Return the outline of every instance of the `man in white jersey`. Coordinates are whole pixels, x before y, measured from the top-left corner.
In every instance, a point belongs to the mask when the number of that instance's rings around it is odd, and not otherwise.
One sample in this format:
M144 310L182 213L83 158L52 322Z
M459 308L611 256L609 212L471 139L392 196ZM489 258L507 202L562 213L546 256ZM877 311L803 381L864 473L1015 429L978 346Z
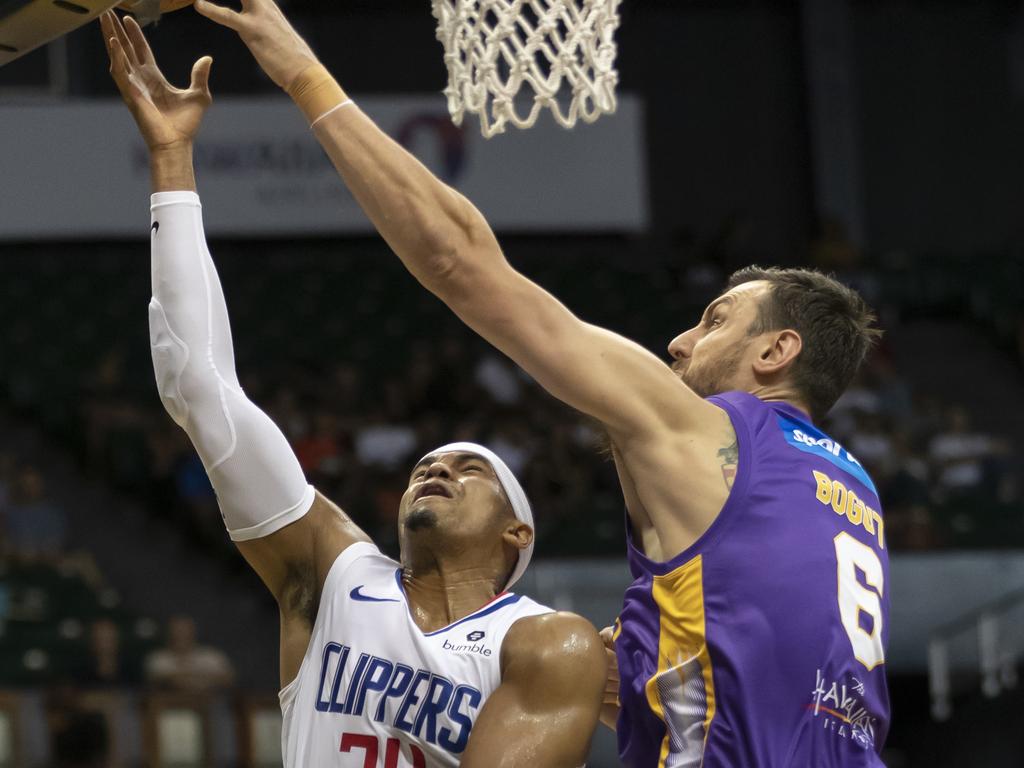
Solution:
M417 768L460 765L470 768L570 768L583 763L600 709L606 667L604 650L594 627L578 616L557 612L506 591L524 572L533 550L532 512L518 481L501 459L482 446L464 442L441 447L417 462L399 508L401 564L384 556L344 512L309 486L282 432L243 394L236 377L227 311L217 274L206 246L191 158L192 142L211 99L208 87L211 58L196 62L188 90L173 89L161 75L139 26L108 13L102 19L112 74L149 147L153 183L151 341L156 380L165 409L190 436L213 483L230 536L276 598L280 608L284 764L290 768L350 767Z

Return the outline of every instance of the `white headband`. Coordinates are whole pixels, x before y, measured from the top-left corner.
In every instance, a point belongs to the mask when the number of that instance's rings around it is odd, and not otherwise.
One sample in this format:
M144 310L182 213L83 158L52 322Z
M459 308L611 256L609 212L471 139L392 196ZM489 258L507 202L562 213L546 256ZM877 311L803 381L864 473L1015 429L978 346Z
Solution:
M507 464L491 450L481 445L470 442L455 442L440 447L430 452L420 460L421 462L429 456L443 453L456 452L470 453L486 459L491 465L511 505L516 519L534 528L534 522L531 505L521 485ZM521 577L531 561L535 543L532 541L525 549L519 549L518 561L505 587L509 590Z

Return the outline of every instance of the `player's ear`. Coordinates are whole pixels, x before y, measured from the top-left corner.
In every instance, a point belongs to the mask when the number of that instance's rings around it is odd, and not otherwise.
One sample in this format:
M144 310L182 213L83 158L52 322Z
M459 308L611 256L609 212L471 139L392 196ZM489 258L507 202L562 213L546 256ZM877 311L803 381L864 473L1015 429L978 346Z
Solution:
M534 531L529 525L518 520L513 520L505 529L502 535L503 541L519 551L525 549L533 542L534 536Z
M753 363L755 373L760 376L771 376L785 371L796 359L802 350L802 339L797 331L791 329L785 329L764 335L763 342Z

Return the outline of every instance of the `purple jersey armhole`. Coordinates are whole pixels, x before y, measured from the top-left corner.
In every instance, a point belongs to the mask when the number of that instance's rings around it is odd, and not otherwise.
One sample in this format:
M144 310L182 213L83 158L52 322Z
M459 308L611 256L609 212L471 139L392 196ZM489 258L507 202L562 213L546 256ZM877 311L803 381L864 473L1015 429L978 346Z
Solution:
M743 505L752 476L756 470L756 459L753 448L753 441L748 420L740 410L726 396L709 396L708 401L725 411L731 422L738 441L739 464L735 480L723 507L707 529L692 545L665 562L654 561L646 556L633 542L631 527L627 513L627 537L630 553L650 574L661 575L669 573L699 554L711 551L733 522L743 511Z

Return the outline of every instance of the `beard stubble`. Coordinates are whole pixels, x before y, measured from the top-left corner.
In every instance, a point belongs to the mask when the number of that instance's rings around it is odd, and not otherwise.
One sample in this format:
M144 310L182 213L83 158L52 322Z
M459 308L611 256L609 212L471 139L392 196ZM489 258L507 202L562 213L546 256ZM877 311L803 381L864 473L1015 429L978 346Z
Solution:
M744 352L747 344L733 346L727 355L721 356L718 359L698 367L694 366L692 361L684 368L673 366L684 383L699 396L703 398L729 391L734 388L730 382L734 381Z

